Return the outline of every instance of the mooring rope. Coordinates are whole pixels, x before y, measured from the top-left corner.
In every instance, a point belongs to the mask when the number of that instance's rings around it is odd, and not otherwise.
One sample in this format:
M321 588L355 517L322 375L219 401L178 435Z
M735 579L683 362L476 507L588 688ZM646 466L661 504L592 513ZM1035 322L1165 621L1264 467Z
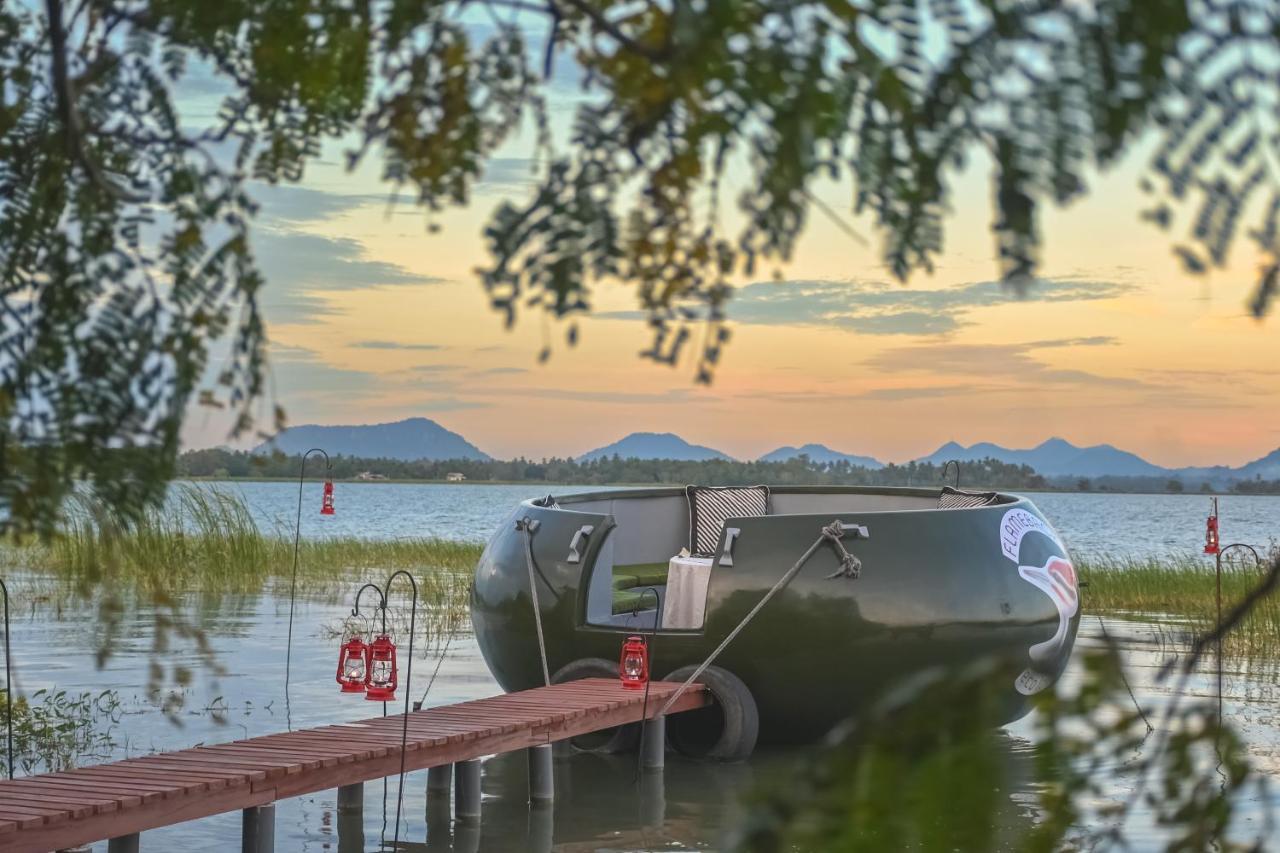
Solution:
M536 579L536 575L533 558L531 541L533 532L539 523L526 517L515 522L516 528L524 533L525 554L529 580L542 671L544 678L544 686L550 686L550 680Z
M822 527L819 536L793 565L730 632L725 638L695 670L666 702L656 716L664 716L683 694L719 656L738 635L777 593L787 586L824 542L832 543L841 562L841 568L826 578L845 577L855 579L859 576L861 566L860 561L845 549L841 540L846 531L838 519ZM854 529L855 537L860 534Z

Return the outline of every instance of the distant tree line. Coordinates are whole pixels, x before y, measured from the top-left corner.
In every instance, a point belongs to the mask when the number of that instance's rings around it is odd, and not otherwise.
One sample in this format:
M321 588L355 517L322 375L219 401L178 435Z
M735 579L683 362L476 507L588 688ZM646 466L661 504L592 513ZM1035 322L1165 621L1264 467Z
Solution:
M786 485L938 486L942 483L942 466L925 463L892 464L876 470L844 462L820 463L801 456L782 462L713 460L695 461L611 457L582 462L563 458L495 460L406 460L333 456L332 476L337 479L353 479L365 475L392 480L445 480L450 473L461 473L468 481L566 483L588 485L627 484L676 484L741 485L759 483ZM189 478L295 478L299 474L300 456L270 455L222 449L190 450L178 457L178 476ZM962 464L961 487L1043 489L1050 485L1029 466L1008 464L992 459ZM308 475L319 478L325 475L324 462L313 457L308 464Z

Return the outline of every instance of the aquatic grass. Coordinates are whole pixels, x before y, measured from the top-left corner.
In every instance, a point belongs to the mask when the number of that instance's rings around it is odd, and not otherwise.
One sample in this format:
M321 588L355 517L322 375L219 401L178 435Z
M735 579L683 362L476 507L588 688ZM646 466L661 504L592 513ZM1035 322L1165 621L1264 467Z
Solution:
M101 506L80 499L60 533L47 543L9 545L5 556L8 563L79 590L89 590L109 579L112 593L169 599L187 594L250 594L267 592L287 594L293 565L292 530L261 531L240 495L213 486L181 485L170 502L131 520L120 519ZM381 540L347 536L302 540L298 551L298 595L334 599L347 593L354 583L381 582L396 569L410 570L418 581L423 605L465 608L471 572L483 546L424 537Z
M1215 569L1211 557L1175 556L1163 558L1084 558L1076 561L1081 582L1088 584L1081 592L1085 612L1128 618L1157 623L1167 619L1177 620L1178 633L1190 637L1212 630L1216 623L1217 609ZM1262 600L1244 621L1223 641L1224 654L1237 657L1280 658L1280 596L1272 596ZM1224 614L1264 577L1267 558L1264 554L1264 567L1257 567L1252 558L1224 561L1222 575L1222 610Z

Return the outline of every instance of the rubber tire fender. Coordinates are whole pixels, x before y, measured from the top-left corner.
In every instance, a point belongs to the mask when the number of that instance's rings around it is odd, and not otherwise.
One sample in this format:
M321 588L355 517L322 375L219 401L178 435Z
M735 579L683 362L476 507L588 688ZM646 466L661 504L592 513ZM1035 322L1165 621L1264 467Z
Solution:
M569 739L569 743L576 749L583 752L610 754L633 752L638 747L640 736L639 723L631 723ZM554 685L587 678L608 678L616 680L620 677L618 663L601 658L582 658L568 663L553 674L551 680Z
M714 699L713 704L703 709L671 715L666 722L667 739L670 746L680 754L692 758L722 762L743 761L751 755L757 742L759 727L758 707L750 691L740 678L729 671L713 665L706 667L696 681L706 686ZM690 665L677 669L666 676L662 681L684 683L698 667ZM717 713L720 719L718 736L712 742L706 729L714 729Z

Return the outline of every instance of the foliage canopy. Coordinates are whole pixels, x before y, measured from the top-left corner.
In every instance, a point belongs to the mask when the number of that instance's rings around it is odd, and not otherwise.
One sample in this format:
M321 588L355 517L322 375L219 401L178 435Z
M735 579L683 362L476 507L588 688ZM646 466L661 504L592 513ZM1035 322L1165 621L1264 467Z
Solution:
M244 430L263 391L264 327L258 300L264 283L252 253L253 181L296 182L328 141L348 145L350 166L379 157L383 178L434 213L467 202L488 158L519 127L537 129L539 166L530 198L501 204L484 233L491 252L480 279L508 323L529 308L571 319L589 310L592 284L613 278L633 285L655 331L648 357L674 364L705 322L694 356L699 379L708 381L728 337L724 309L733 281L789 257L813 207L834 216L809 190L820 178L851 181L853 210L867 212L883 234L885 260L899 278L930 267L941 250L951 182L968 156L984 151L993 161L994 236L1002 276L1026 288L1036 274L1040 207L1083 194L1089 170L1114 163L1147 131L1156 142L1144 188L1153 196L1147 218L1166 229L1188 215L1186 238L1175 249L1191 273L1222 265L1243 222L1263 261L1252 310L1265 312L1280 270L1280 186L1275 127L1280 13L1273 4L1231 0L1103 0L1070 4L1040 0L636 0L486 0L474 3L347 0L224 0L45 0L0 9L0 394L4 473L0 499L8 526L48 530L75 477L126 511L154 501L171 471L182 415L193 396L235 409ZM582 92L568 139L555 139L548 116L548 88L556 63L580 72ZM734 163L750 174L732 233L721 221L720 181ZM211 81L225 95L213 119L186 114L179 92ZM207 381L212 341L227 336L230 356Z

